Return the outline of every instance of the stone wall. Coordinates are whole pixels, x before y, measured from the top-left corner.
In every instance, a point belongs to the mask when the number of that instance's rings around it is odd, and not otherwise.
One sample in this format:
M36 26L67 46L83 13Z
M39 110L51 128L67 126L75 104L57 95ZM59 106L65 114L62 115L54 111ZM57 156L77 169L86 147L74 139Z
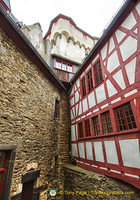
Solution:
M44 41L43 38L43 32L40 24L38 23L36 23L32 25L24 25L21 29L22 31L26 36L35 48L47 63L49 66L50 64L50 55L51 57L50 52L51 50L49 49L50 45L49 45L48 41Z
M65 200L113 200L111 199L117 200L121 199L122 200L139 200L140 198L140 191L132 186L122 181L115 179L113 179L97 173L88 171L73 165L65 165L64 168L64 174L65 178L64 185L64 189L59 192Z
M60 92L47 78L40 69L27 58L0 29L0 103L0 144L17 145L16 156L13 173L11 191L11 195L17 191L17 187L21 182L21 175L27 171L27 167L32 166L32 163L36 163L37 168L41 170L40 183L43 187L43 190L41 195L41 199L46 199L46 192L51 188L55 189L56 188L62 189L63 187L62 164L68 161L68 113L67 96L65 92L60 93ZM55 97L57 97L60 101L60 119L54 120Z

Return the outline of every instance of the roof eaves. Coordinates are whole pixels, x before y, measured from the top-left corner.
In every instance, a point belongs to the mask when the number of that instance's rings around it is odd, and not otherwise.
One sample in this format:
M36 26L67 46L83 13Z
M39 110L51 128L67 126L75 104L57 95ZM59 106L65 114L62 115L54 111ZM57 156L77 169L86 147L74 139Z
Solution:
M0 16L3 20L2 21L0 24L0 26L12 40L13 40L29 59L34 60L36 61L37 65L47 76L53 84L54 85L61 90L63 90L66 92L67 90L63 84L57 77L54 73L50 68L48 65L35 48L24 34L20 29L14 22L11 17L10 17L8 13L6 13L6 12L0 4ZM27 56L27 49L29 50L29 54ZM32 56L29 56L30 53L32 53ZM24 46L19 46L19 44L21 44ZM6 24L6 25L3 23L2 22L5 22Z
M54 22L60 18L64 18L68 20L72 23L73 26L75 26L75 28L79 30L79 31L83 33L94 40L100 39L98 37L92 36L77 26L75 22L74 22L72 18L62 14L57 15L54 19L51 20L48 31L47 32L44 37L44 41L51 32L51 29Z
M108 35L112 28L113 28L117 21L122 15L131 2L137 3L136 2L139 0L127 0L123 5L119 11L118 11L116 15L111 22L108 27L107 27L98 41L89 54L84 61L81 66L77 71L73 77L70 82L71 85L75 80L80 74L80 73L83 69L85 65L91 58L91 56L92 58L97 51L98 51L99 47L103 46L104 43L106 43L105 39ZM117 24L116 28L116 30L118 26Z

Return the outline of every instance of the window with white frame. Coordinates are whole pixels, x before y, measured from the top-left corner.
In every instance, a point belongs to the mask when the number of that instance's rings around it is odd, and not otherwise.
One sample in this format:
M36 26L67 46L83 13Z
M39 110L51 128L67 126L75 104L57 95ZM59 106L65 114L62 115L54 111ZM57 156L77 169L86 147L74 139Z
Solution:
M69 72L72 73L74 72L73 66L74 65L66 61L58 59L55 59L55 63L54 67L63 71Z

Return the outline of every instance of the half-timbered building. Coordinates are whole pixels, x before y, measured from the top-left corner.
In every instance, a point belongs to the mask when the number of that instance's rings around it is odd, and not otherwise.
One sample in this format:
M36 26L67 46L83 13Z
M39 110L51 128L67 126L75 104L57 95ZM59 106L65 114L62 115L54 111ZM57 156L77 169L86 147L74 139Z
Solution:
M82 167L88 170L96 171L109 176L121 179L132 184L140 189L140 1L126 1L124 5L104 32L102 36L91 52L79 71L71 81L73 85L69 98L70 98L71 126L71 137L72 153L76 160L78 166Z
M140 189L140 0L127 0L99 39L91 36L76 26L72 19L63 15L59 15L52 20L48 31L43 40L42 36L37 39L37 35L40 35L39 24L36 24L34 28L38 31L36 35L32 30L31 32L35 35L34 39L30 34L30 28L25 26L29 31L24 32L12 17L10 7L8 11L5 3L10 1L0 1L0 93L0 199L6 200L10 197L17 199L28 194L28 181L33 195L37 195L32 191L40 193L40 200L50 199L49 192L52 188L57 188L57 192L64 190L64 182L63 165L70 162L69 156L76 165L87 170L93 171L125 181ZM62 197L59 192L56 200ZM70 143L67 138L71 139Z

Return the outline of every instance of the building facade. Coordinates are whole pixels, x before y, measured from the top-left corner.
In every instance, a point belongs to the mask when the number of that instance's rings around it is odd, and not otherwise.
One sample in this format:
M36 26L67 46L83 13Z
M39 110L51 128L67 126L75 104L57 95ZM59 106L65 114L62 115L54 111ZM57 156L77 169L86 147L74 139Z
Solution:
M136 187L140 188L140 156L139 152L140 148L140 95L139 91L140 89L140 8L140 1L127 1L118 13L100 39L81 69L71 81L73 86L70 95L71 128L71 134L72 152L77 162L77 165L86 169L95 171L110 176L121 179L132 184Z
M93 47L96 43L98 39L97 37L93 37L78 27L76 25L72 19L71 18L61 14L60 14L54 18L51 22L48 30L43 39L42 35L42 31L40 26L38 23L30 26L23 25L22 30L24 33L39 52L50 67L55 73L56 74L58 78L64 82L68 83L73 76L79 68L79 67L87 56Z
M42 30L38 23L32 26L24 26L21 30L7 13L0 6L0 93L0 132L0 199L6 200L21 192L24 185L24 177L28 175L32 170L36 171L40 170L40 177L35 184L34 187L41 190L40 200L45 200L50 190L56 188L58 191L63 190L63 164L69 162L69 151L71 146L71 152L76 162L76 165L88 170L95 171L127 182L140 189L140 158L139 154L140 148L140 67L140 0L127 0L103 34L100 39L91 36L76 26L72 19L63 15L59 15L51 21L48 32L43 39L42 34ZM71 144L68 141L71 134ZM60 199L59 194L56 198ZM71 133L69 129L71 126Z
M37 171L40 170L40 181L39 178L36 185L34 186L41 189L40 199L46 199L50 189L56 188L60 191L63 187L63 178L62 167L64 163L68 162L68 105L66 89L47 65L39 54L27 39L20 29L13 22L9 16L1 8L0 13L0 94L0 157L0 200L9 200L8 196L12 197L16 194L21 193L23 186L23 176L33 170Z

